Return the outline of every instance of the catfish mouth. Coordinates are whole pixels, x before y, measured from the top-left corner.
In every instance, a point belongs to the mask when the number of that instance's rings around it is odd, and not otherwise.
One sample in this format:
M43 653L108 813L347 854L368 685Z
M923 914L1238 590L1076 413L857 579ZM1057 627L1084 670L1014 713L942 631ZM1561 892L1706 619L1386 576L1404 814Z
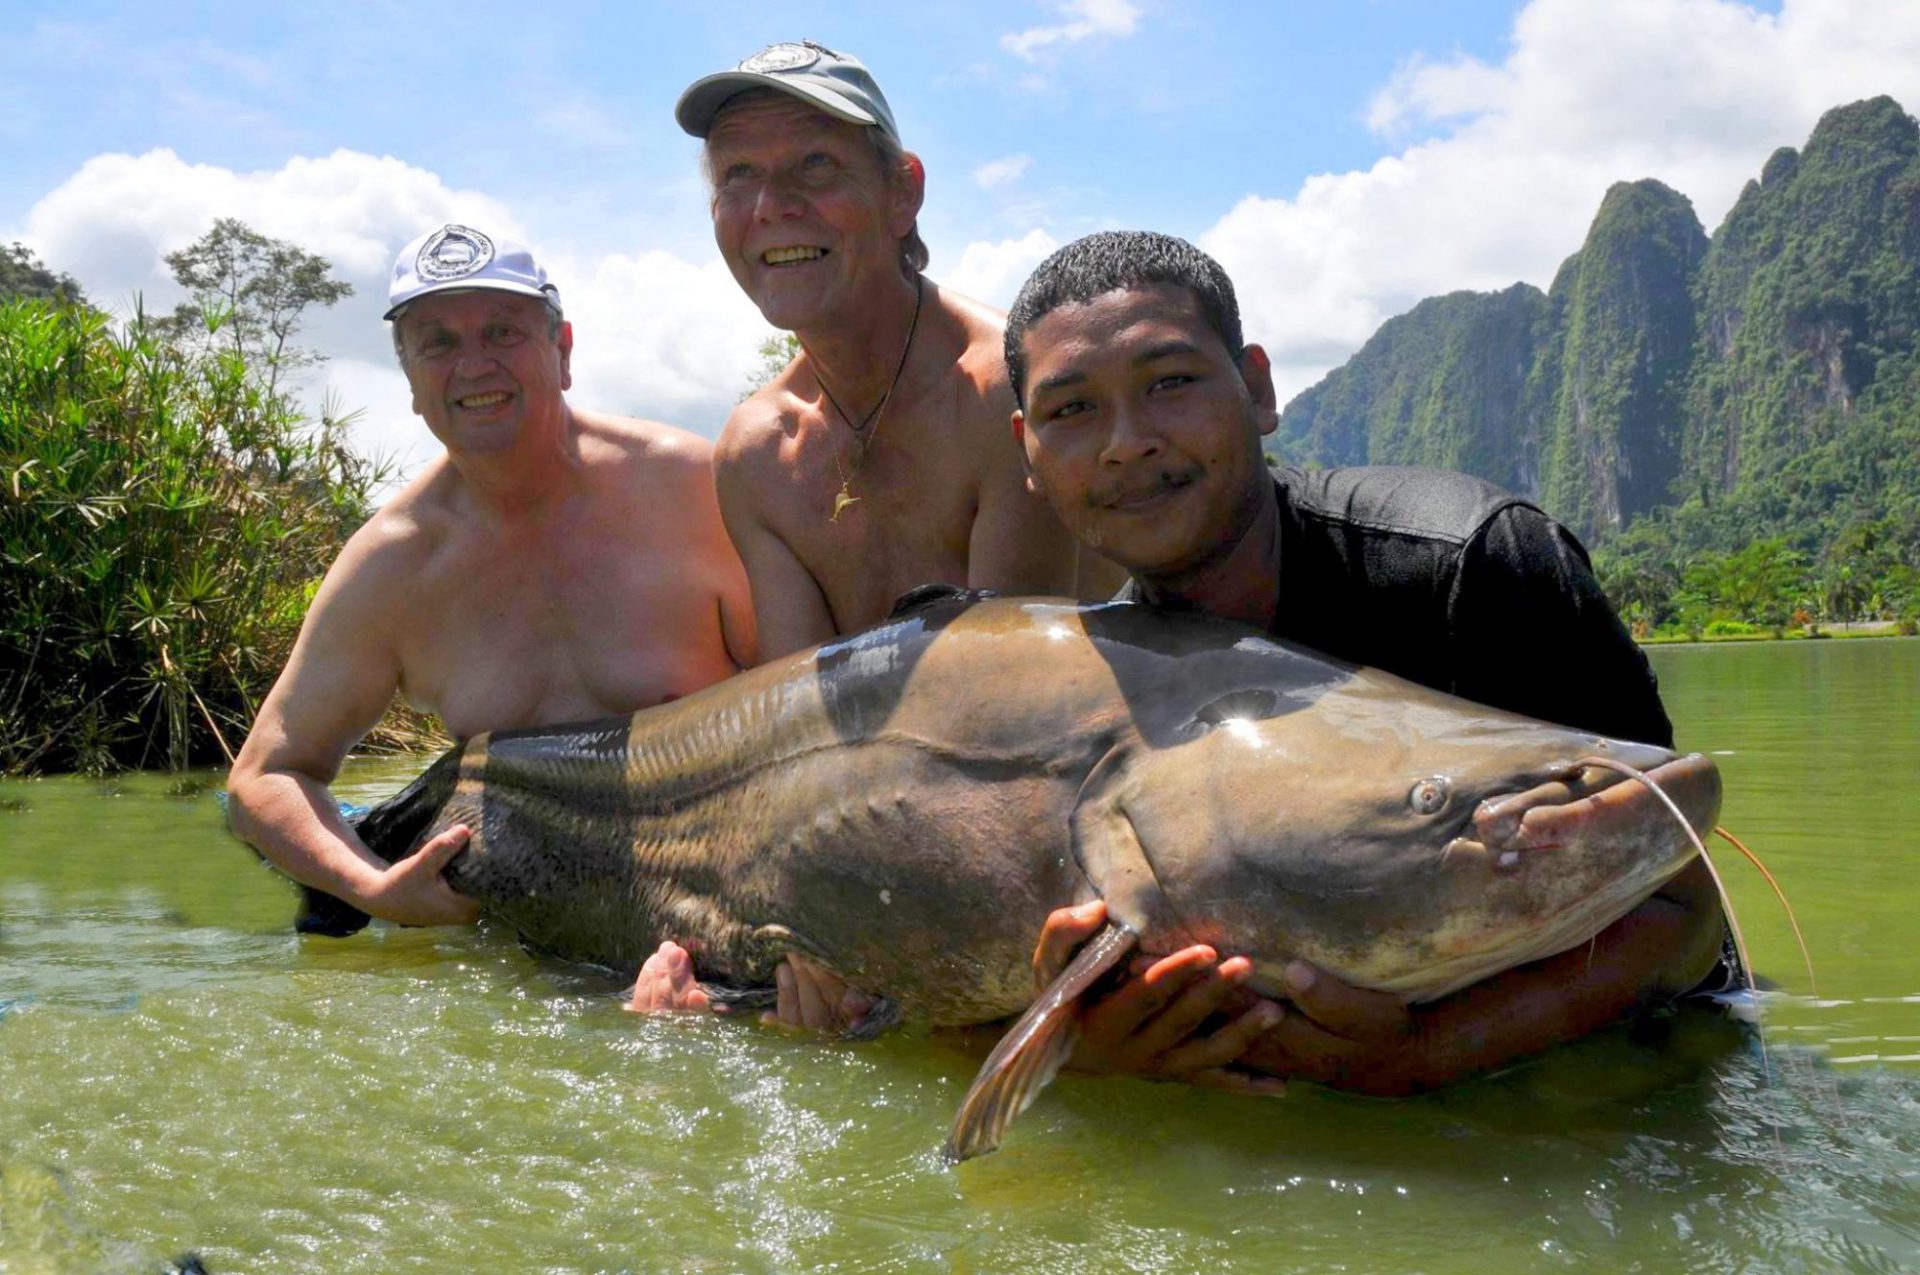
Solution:
M1530 789L1484 799L1471 815L1469 827L1447 844L1442 856L1486 863L1496 873L1512 873L1556 849L1597 839L1630 840L1641 843L1670 840L1676 844L1675 870L1692 853L1691 841L1677 828L1671 811L1644 782L1592 761L1579 761ZM1645 771L1646 778L1673 800L1697 835L1705 835L1716 822L1722 795L1718 768L1704 755L1696 753L1674 758Z

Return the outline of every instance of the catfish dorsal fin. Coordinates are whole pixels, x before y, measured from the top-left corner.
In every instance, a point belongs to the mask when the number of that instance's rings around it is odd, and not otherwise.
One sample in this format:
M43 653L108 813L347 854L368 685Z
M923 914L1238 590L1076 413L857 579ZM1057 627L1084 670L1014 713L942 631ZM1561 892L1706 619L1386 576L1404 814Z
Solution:
M1110 924L1082 946L1064 971L1047 987L1005 1035L985 1061L962 1102L943 1154L949 1164L996 1150L1010 1123L1052 1079L1071 1051L1078 1036L1077 1002L1081 996L1136 945L1138 935L1126 925Z

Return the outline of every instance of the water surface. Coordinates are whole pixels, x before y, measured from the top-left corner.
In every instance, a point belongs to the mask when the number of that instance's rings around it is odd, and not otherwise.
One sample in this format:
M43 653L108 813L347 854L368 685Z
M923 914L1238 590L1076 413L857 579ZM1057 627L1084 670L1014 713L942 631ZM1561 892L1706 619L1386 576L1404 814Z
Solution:
M1737 859L1725 867L1759 967L1782 985L1767 1007L1765 1058L1739 1030L1709 1012L1608 1031L1497 1076L1422 1100L1378 1103L1298 1086L1284 1099L1255 1100L1139 1082L1064 1079L1040 1099L1000 1153L949 1171L935 1153L977 1059L913 1032L862 1045L819 1044L746 1023L625 1015L604 978L530 958L503 932L373 929L345 942L291 936L292 894L221 833L211 775L0 784L0 1271L147 1271L191 1248L215 1271L439 1271L492 1265L548 1271L1887 1271L1920 1268L1920 965L1913 844L1920 806L1920 641L1864 641L1664 648L1653 654L1684 745L1716 753L1727 777L1726 821L1763 855L1792 894L1818 966L1815 997L1772 897ZM341 793L373 800L400 784L408 764L353 762Z

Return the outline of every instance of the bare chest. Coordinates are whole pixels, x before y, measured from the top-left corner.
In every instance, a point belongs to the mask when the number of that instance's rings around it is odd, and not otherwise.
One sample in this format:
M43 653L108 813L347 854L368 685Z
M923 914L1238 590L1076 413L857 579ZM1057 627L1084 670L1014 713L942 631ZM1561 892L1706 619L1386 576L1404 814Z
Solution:
M930 581L967 585L969 549L979 504L980 466L955 430L917 422L913 429L887 424L892 432L863 450L844 426L818 429L794 441L776 529L822 589L840 632L863 628L883 618L901 593Z
M479 732L632 712L697 690L733 672L721 634L717 588L695 562L677 561L669 546L597 545L588 538L575 545L510 546L475 544L441 556L421 582L409 610L419 618L403 642L403 690L412 701L437 711L453 733L462 738Z

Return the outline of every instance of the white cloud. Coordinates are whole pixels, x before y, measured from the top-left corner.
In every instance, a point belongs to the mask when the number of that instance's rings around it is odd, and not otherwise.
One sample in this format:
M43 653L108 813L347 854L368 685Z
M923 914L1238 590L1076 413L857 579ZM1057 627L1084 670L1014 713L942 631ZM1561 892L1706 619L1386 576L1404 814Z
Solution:
M1283 398L1306 387L1358 347L1383 321L1425 296L1460 289L1491 290L1525 279L1545 288L1562 259L1578 248L1605 191L1614 181L1656 177L1689 197L1709 233L1776 146L1800 146L1823 110L1873 94L1890 93L1910 110L1920 106L1920 7L1900 0L1785 0L1777 17L1729 0L1536 0L1516 17L1510 54L1496 65L1465 58L1408 61L1374 98L1368 122L1385 135L1427 134L1364 170L1315 176L1287 199L1249 193L1200 238L1237 281L1249 338L1269 346Z
M629 255L613 254L586 259L558 253L548 270L570 282L564 296L575 334L573 402L609 411L659 418L714 438L757 362L757 347L771 331L717 256L698 266L662 250Z
M315 377L314 404L317 408L321 396L329 396L341 411L357 413L351 428L355 449L368 457L393 463L398 468L388 490L396 490L400 480L415 474L443 450L422 421L411 413L406 379L390 355L381 362L359 357L332 357Z
M963 294L1002 308L1009 306L1020 286L1036 266L1060 245L1045 230L1035 229L1018 238L994 242L976 241L965 246L956 267L942 277L943 285Z
M20 238L53 268L71 273L97 303L124 310L141 293L149 310L168 311L180 297L162 258L203 234L217 217L236 217L262 232L325 256L357 292L338 306L312 315L298 340L330 358L304 389L314 407L329 388L345 408L362 410L353 437L364 449L401 456L413 469L438 450L410 409L384 322L387 273L397 249L423 230L446 221L468 222L500 235L527 240L530 233L499 198L447 186L436 174L393 158L341 150L320 158L295 157L279 168L247 173L186 161L168 149L143 155L99 155L32 207L24 226L0 239ZM717 259L698 265L659 251L632 256L578 252L564 239L534 237L531 241L562 292L576 335L574 402L588 408L659 417L710 436L716 433L755 362L755 348L768 330Z
M1009 52L1025 60L1035 61L1043 50L1055 45L1073 43L1098 35L1121 37L1131 35L1137 24L1141 9L1129 0L1065 0L1057 7L1068 20L1060 24L1034 27L1001 36L1001 46Z
M975 183L983 189L991 189L1018 181L1033 164L1032 156L1022 153L995 159L980 165L973 170L972 176Z

